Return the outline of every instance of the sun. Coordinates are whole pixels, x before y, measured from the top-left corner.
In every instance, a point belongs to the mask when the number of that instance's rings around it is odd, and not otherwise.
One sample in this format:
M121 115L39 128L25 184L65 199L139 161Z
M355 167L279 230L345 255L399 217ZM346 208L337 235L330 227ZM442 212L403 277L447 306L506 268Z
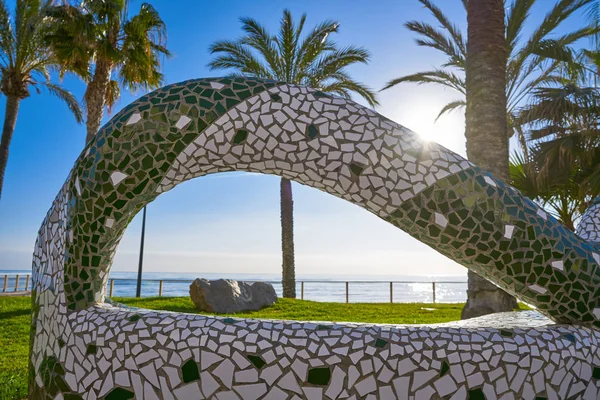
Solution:
M443 134L442 131L443 128L441 123L435 121L436 115L426 108L420 105L415 105L410 111L404 114L404 120L400 120L400 123L419 135L423 140L434 142L438 142Z
M437 107L432 106L425 104L415 104L409 109L402 113L404 118L397 118L401 124L419 135L425 141L439 144L447 148L464 156L465 152L464 123L464 119L460 114L456 113L445 115L436 120L439 111Z
M426 141L433 142L437 142L438 140L437 139L439 135L438 131L428 126L421 127L413 129L420 137Z

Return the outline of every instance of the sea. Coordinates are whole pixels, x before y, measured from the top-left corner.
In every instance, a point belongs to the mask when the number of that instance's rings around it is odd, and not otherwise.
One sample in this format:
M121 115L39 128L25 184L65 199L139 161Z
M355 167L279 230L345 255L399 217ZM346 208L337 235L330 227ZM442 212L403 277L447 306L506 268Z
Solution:
M392 302L420 302L433 303L433 289L435 285L435 301L442 303L464 302L467 298L467 289L466 276L429 276L407 275L403 276L369 275L307 275L297 274L296 279L296 290L297 298L302 298L302 282L304 282L304 299L323 302L346 302L346 281L348 285L348 302L377 303L390 302L390 282L392 282L391 298ZM261 281L271 283L278 295L282 296L281 276L276 274L210 273L145 272L143 276L141 295L145 297L159 296L159 280L163 280L162 296L188 296L190 283L196 278L215 279L232 279L253 282ZM110 279L114 279L113 297L133 297L136 293L137 272L115 271L110 273ZM25 290L26 275L32 272L28 270L0 270L0 292L3 291L4 275L8 274L7 291L14 291L16 284L16 274L19 274L19 290Z

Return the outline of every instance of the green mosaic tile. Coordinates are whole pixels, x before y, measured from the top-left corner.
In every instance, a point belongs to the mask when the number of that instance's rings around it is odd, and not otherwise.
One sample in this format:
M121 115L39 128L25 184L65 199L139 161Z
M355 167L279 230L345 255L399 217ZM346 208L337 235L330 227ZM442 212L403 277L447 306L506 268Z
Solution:
M357 176L362 174L362 171L363 173L365 167L357 163L351 163L350 165L350 169L353 174Z
M97 350L97 346L94 344L88 344L87 347L86 351L86 355L95 354L96 354Z
M307 382L316 385L321 385L323 386L328 385L331 377L331 372L329 368L324 367L322 368L312 368L308 370L308 375Z
M113 389L106 395L105 400L126 400L133 399L135 395L134 392L128 390L120 387L117 387Z
M482 390L483 389L477 388L475 389L473 389L469 390L468 395L468 400L486 400L486 398Z
M319 135L319 131L317 127L315 125L311 124L310 123L307 127L306 134L310 139L314 139Z
M445 360L444 360L441 367L439 376L441 377L445 375L449 372L450 368L450 367L447 361Z
M200 377L198 367L196 363L193 359L190 359L183 364L181 368L182 372L183 380L186 383L193 382L191 381L198 380Z
M234 144L240 144L244 142L247 138L248 134L248 130L238 129L233 139Z
M248 360L258 369L261 369L266 363L260 356L252 355L247 355Z
M83 398L81 395L68 393L63 393L63 399L66 400L83 400Z

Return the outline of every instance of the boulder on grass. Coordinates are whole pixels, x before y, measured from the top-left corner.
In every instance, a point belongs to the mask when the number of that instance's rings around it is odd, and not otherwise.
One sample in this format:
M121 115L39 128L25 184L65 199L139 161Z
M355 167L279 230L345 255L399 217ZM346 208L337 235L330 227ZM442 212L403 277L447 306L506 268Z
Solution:
M261 282L249 283L228 279L210 280L198 278L194 280L190 286L190 296L196 308L201 311L220 313L235 313L247 311L254 311L270 305L274 304L277 299L276 293L272 285L267 283Z

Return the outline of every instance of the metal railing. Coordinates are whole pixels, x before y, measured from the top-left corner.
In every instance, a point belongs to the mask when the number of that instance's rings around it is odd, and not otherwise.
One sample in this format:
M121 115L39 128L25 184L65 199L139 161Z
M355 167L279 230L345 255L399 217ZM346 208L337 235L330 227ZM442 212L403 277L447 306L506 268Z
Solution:
M351 287L352 284L389 284L389 303L394 303L394 284L426 284L431 285L432 303L437 303L437 291L436 284L466 284L466 281L345 281L323 280L308 280L306 281L297 281L300 285L300 299L305 300L305 285L314 284L345 284L345 303L350 303ZM190 284L192 280L182 279L143 279L141 283L158 283L158 289L157 293L159 297L163 297L163 292L164 284L169 283L176 283L181 284L186 283ZM119 278L111 278L107 284L107 292L109 297L113 297L115 285L115 281L124 281L135 282L135 279ZM280 285L282 281L260 281L267 283ZM256 281L244 280L244 282L254 283Z
M431 292L432 303L437 303L437 291L436 284L464 284L467 282L461 281L345 281L323 280L296 281L300 286L300 299L305 300L305 287L311 284L326 284L337 285L344 284L344 291L345 303L349 303L353 284L389 284L389 303L394 303L394 284L424 284L431 285ZM30 290L31 274L4 274L2 293L6 293ZM158 283L158 289L156 293L159 297L162 297L166 284L172 283L181 284L190 284L192 280L182 279L144 279L141 283ZM111 278L107 285L107 293L109 297L113 297L115 290L115 282L122 281L135 281L134 279L120 278ZM270 284L280 285L282 281L261 281ZM255 282L248 280L244 282Z
M22 275L24 274L4 274L2 293L12 292L25 291L30 290L29 285L30 287L30 274ZM22 277L24 277L24 285L20 284L23 282Z

